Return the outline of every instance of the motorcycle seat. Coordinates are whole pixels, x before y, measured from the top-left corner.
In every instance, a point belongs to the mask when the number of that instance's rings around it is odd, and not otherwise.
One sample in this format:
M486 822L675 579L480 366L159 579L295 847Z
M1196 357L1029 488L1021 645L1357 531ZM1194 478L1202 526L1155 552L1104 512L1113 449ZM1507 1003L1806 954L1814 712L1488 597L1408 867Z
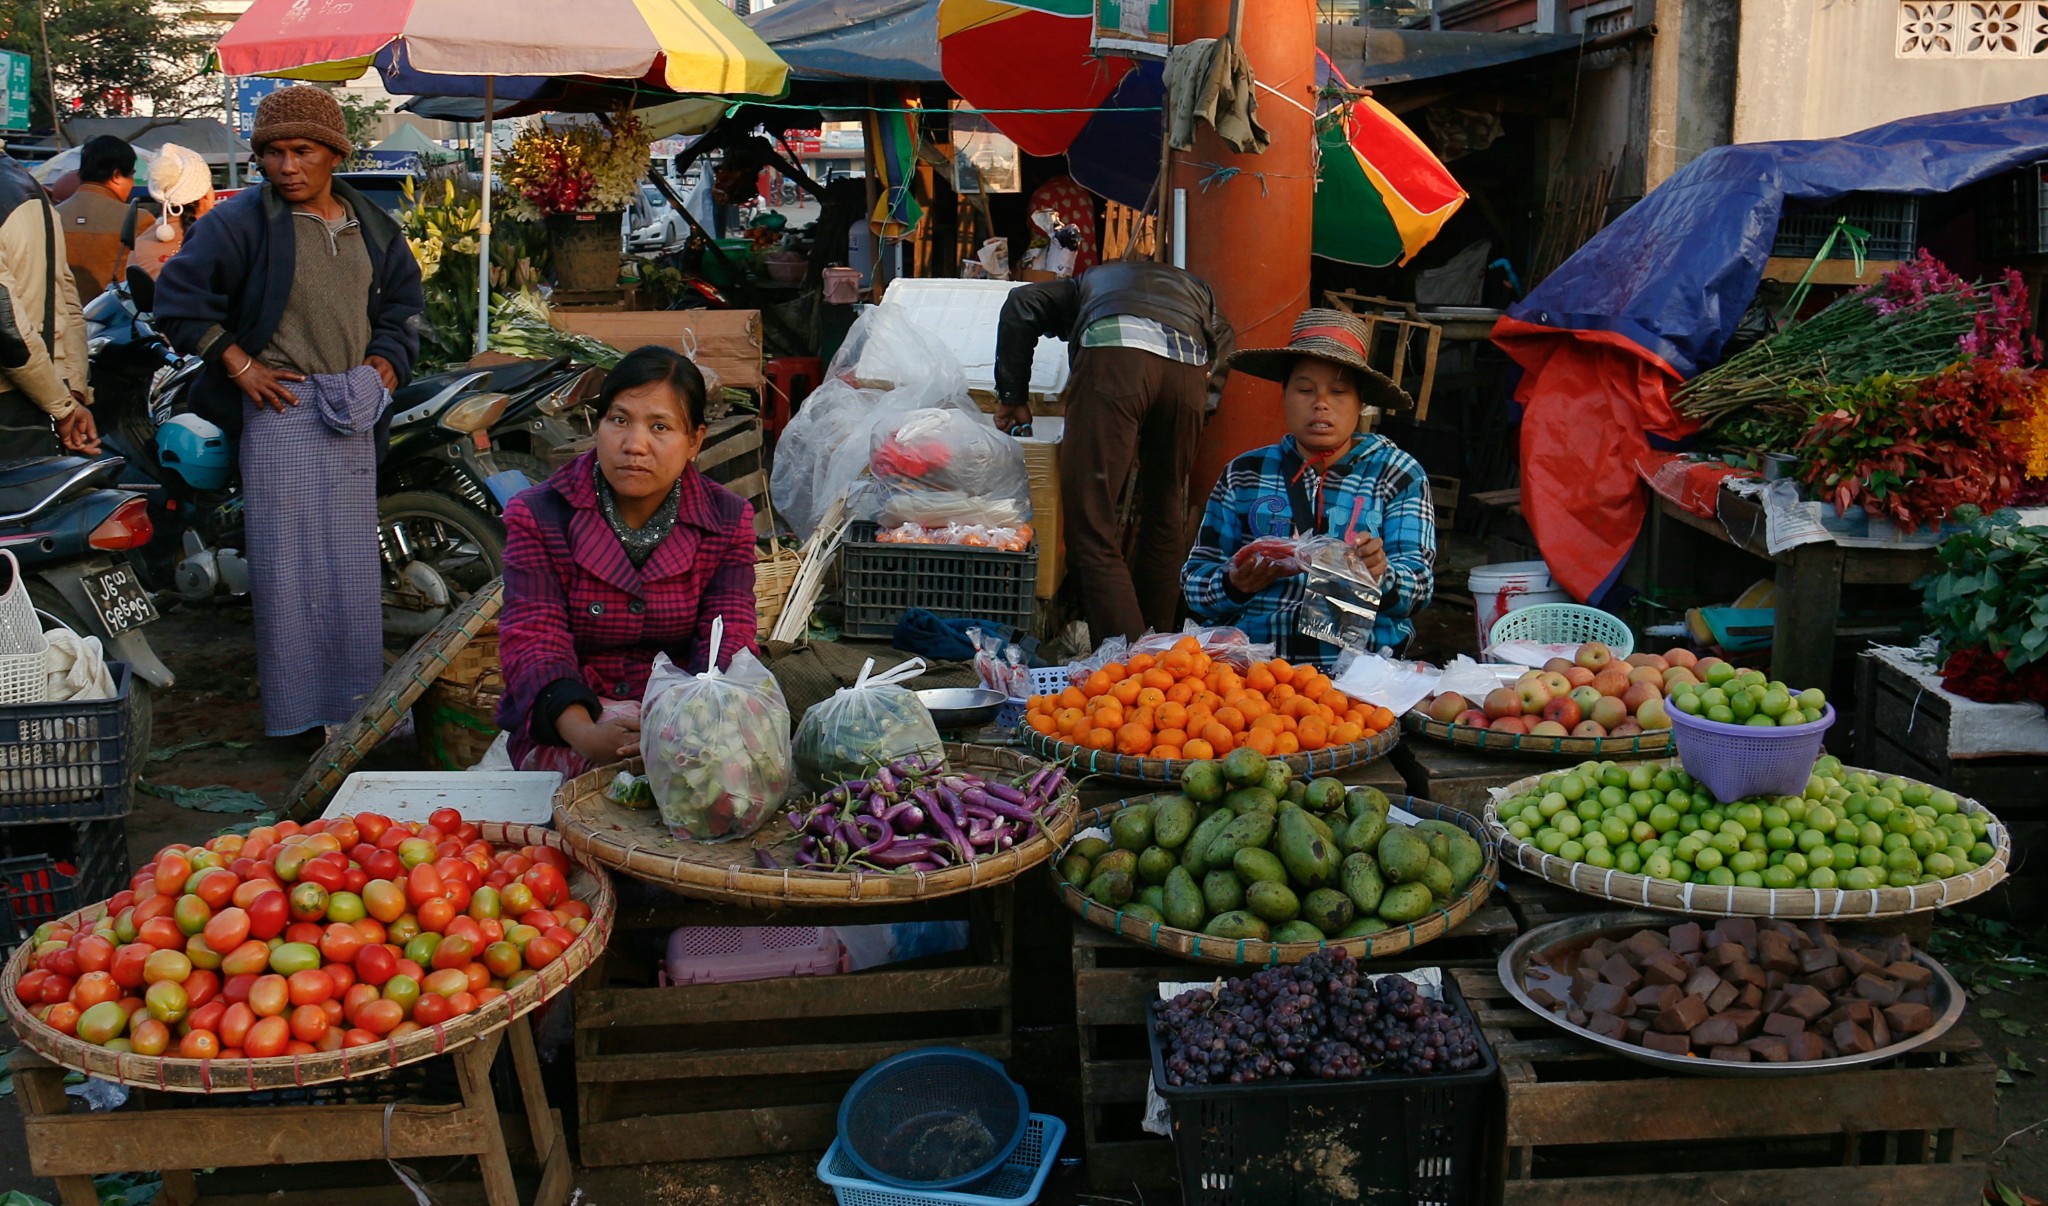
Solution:
M566 355L546 360L521 361L478 369L461 369L416 379L401 388L393 397L397 410L407 410L426 401L455 381L478 372L486 372L490 375L483 388L498 392L511 393L566 367L571 361Z
M14 514L26 511L42 501L82 467L90 463L84 458L73 456L29 458L0 461L0 514Z

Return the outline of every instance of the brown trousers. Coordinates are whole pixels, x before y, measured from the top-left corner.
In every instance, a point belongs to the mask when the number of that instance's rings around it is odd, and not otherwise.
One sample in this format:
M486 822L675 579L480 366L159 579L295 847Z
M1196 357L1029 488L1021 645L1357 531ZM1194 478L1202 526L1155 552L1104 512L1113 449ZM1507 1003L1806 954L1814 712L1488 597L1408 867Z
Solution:
M1075 359L1065 397L1065 425L1060 452L1062 511L1069 577L1078 580L1084 615L1095 643L1119 634L1134 639L1150 628L1162 632L1174 629L1180 598L1179 575L1189 547L1185 534L1186 490L1205 417L1208 373L1206 367L1181 364L1136 348L1083 348ZM1137 469L1137 539L1135 553L1127 564L1117 504L1135 462Z

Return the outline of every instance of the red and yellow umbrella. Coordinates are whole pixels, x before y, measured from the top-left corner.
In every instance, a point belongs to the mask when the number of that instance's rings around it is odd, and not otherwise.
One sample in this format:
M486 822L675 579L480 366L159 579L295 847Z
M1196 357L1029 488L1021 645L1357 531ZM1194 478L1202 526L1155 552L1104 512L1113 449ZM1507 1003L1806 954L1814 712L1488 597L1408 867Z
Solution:
M1334 260L1365 266L1404 265L1435 237L1468 196L1441 162L1398 117L1368 96L1341 99L1350 86L1331 62L1318 51L1318 82L1325 96L1338 98L1326 104L1316 120L1321 161L1314 203L1313 254Z
M938 17L941 69L948 85L973 107L990 112L990 120L1029 155L1052 156L1064 153L1134 65L1127 57L1097 57L1091 46L1094 0L941 0ZM1018 112L1033 109L1068 110L1044 113Z

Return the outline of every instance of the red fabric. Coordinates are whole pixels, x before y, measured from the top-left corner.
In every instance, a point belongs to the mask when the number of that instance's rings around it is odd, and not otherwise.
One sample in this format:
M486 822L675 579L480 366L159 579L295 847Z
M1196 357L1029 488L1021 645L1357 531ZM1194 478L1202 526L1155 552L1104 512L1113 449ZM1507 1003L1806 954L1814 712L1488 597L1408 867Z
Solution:
M504 604L499 617L500 653L506 687L497 720L511 735L509 755L517 767L533 749L528 712L544 689L562 678L579 678L600 698L637 700L644 690L656 654L666 652L677 665L696 673L708 667L710 625L716 616L724 619L721 666L741 648L756 649L755 544L751 505L690 467L685 471L677 524L644 566L636 569L599 508L593 477L594 453L585 453L539 486L521 494L505 509ZM566 530L536 514L534 497L552 491L573 510Z
M1515 396L1525 409L1521 427L1522 507L1554 580L1580 601L1598 597L1613 581L1637 537L1648 506L1637 470L1651 454L1646 431L1675 439L1693 430L1671 407L1668 394L1681 379L1675 370L1622 335L1610 332L1560 330L1504 316L1496 325L1492 338L1525 372Z
M1356 333L1343 327L1329 326L1316 326L1296 329L1290 342L1313 337L1327 338L1343 344L1357 352L1362 356L1366 354L1366 350Z
M1638 464L1639 475L1658 493L1689 512L1707 518L1718 517L1718 502L1722 484L1730 478L1756 476L1752 471L1710 461L1688 461L1676 454L1651 449Z
M355 0L346 4L307 5L301 0L257 0L219 41L217 54L222 72L233 77L293 69L310 64L350 60L372 56L401 34L413 8L413 0Z

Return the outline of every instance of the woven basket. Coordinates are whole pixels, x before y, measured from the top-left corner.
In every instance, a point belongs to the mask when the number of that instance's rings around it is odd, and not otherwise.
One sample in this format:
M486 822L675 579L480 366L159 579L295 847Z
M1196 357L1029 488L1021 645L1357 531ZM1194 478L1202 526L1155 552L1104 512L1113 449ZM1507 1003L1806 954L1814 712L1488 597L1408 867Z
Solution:
M1523 735L1443 723L1412 710L1401 717L1404 730L1454 745L1490 753L1523 757L1554 757L1568 761L1652 757L1669 753L1673 749L1670 730L1656 730L1633 736L1601 738L1584 738Z
M800 554L781 545L778 541L759 551L755 568L758 631L764 634L770 630L781 615L803 562Z
M1168 785L1178 784L1182 773L1195 760L1161 759L1094 750L1027 729L1020 734L1028 750L1050 761L1064 762L1089 775L1129 782ZM1366 764L1386 755L1399 741L1398 729L1390 728L1362 741L1315 751L1268 758L1282 762L1299 775L1311 776L1333 774L1350 767Z
M471 1013L399 1038L355 1048L295 1057L202 1060L121 1053L62 1034L34 1018L17 998L14 986L29 967L31 945L19 945L0 976L0 994L15 1032L27 1046L54 1062L78 1072L144 1088L193 1093L250 1092L372 1076L443 1053L499 1029L561 993L607 947L617 905L607 873L598 863L568 847L556 833L541 827L482 822L480 836L498 845L545 845L565 850L574 865L570 879L571 895L591 906L591 921L557 959L532 978ZM64 919L86 926L106 914L104 900Z
M1907 888L1845 889L1772 889L1673 882L1564 860L1510 834L1498 817L1497 801L1531 790L1541 776L1531 776L1497 789L1484 811L1484 821L1500 847L1502 861L1585 895L1636 907L1691 914L1833 920L1893 917L1955 905L1988 891L2007 876L2012 842L2007 828L1975 800L1958 800L1965 812L1983 813L1989 821L1987 835L1996 851L1991 861L1967 874ZM1675 759L1652 765L1679 769Z
M1260 940L1219 938L1140 919L1085 896L1080 886L1062 881L1056 888L1063 902L1086 921L1140 945L1195 961L1235 966L1265 966L1296 963L1322 949L1343 949L1359 960L1398 954L1452 932L1485 902L1499 878L1494 848L1478 818L1449 806L1405 796L1389 796L1394 805L1424 819L1439 819L1457 824L1481 843L1486 859L1478 875L1459 898L1416 921L1361 938L1297 943L1274 943ZM1095 808L1081 815L1075 832L1106 823L1128 805L1172 799L1174 795L1162 793Z
M797 838L779 818L769 820L750 842L700 843L674 838L655 809L628 810L606 800L603 792L622 768L640 772L639 761L596 770L563 784L555 798L555 828L572 848L622 873L689 896L758 908L887 904L939 898L1004 883L1049 858L1066 842L1073 830L1077 793L1070 787L1055 819L1042 833L1004 852L936 872L837 872L810 870L794 865ZM1008 749L948 743L944 753L952 768L991 777L1012 778L1039 770L1044 764ZM771 870L757 864L756 849L769 851L782 866Z

